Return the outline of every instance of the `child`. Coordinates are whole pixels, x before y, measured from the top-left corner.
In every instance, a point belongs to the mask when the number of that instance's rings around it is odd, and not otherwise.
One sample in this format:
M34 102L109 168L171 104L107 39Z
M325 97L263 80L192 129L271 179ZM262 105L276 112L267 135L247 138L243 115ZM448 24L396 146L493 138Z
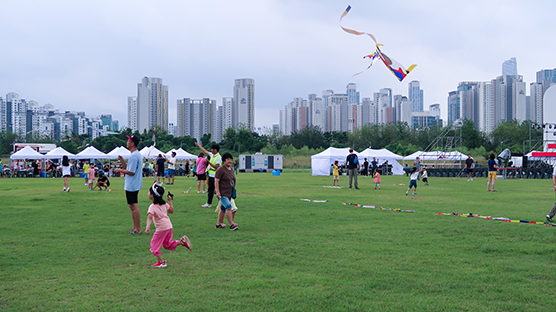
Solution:
M90 167L89 162L90 161L86 160L83 166L83 176L85 180L85 186L89 185L88 184L88 171Z
M89 189L91 192L94 188L93 185L95 181L95 165L93 164L91 164L88 170L88 183Z
M64 155L62 161L62 172L63 180L64 184L63 191L70 192L70 188L68 184L68 177L71 177L71 164L67 155Z
M336 160L333 165L333 186L336 186L336 182L338 187L339 187L339 178L338 165L338 161Z
M427 172L426 167L423 167L421 176L422 180L425 184L427 186L429 186L428 181L428 176Z
M161 246L168 250L175 250L178 245L181 245L191 250L191 243L187 236L184 235L180 240L172 240L173 232L173 227L167 213L174 213L174 208L172 201L173 195L169 193L167 197L168 203L163 200L164 189L161 185L155 184L149 189L149 199L153 201L148 210L148 215L145 233L150 235L150 227L152 222L154 221L156 229L151 240L151 246L150 250L157 259L159 261L151 266L163 268L167 266L166 262L162 259L160 250Z
M374 172L374 182L376 186L375 185L375 189L381 190L380 189L379 183L380 184L381 182L380 175L378 171L378 170L375 169Z
M410 172L410 182L408 190L407 189L406 194L407 196L409 192L414 185L415 188L413 192L413 195L416 195L417 184L417 180L422 170L422 169L419 171L417 171L417 167L413 167Z

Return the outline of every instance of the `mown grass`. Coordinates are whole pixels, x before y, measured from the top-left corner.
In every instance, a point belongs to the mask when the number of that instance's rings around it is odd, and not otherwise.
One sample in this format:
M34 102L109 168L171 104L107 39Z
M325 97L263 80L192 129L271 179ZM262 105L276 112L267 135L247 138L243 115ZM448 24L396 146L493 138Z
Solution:
M431 178L429 188L420 183L416 196L405 196L408 178L384 176L380 191L374 191L371 178L359 178L361 191L322 188L332 182L332 178L284 173L280 176L254 173L238 175L238 231L216 230L214 209L199 208L206 200L206 194L182 193L195 183L191 179L177 178L176 185L166 188L175 193L174 236L188 235L193 245L192 253L180 247L175 251L161 251L169 266L164 269L150 268L156 260L149 252L150 235L130 236L131 217L125 201L122 179L111 179L113 192L88 192L81 179L70 179L71 193L62 193L62 179L0 179L0 281L0 309L15 311L133 310L204 311L226 310L269 311L554 311L556 227L447 216L434 216L436 212L472 213L542 222L554 201L551 180L503 180L497 182L498 193L486 193L486 178L468 182L464 179ZM343 206L343 201L389 208L415 209L415 214ZM143 229L149 204L145 188L139 193ZM329 201L325 203L304 203L301 198ZM341 177L341 186L347 186L347 178ZM146 187L153 180L145 180Z

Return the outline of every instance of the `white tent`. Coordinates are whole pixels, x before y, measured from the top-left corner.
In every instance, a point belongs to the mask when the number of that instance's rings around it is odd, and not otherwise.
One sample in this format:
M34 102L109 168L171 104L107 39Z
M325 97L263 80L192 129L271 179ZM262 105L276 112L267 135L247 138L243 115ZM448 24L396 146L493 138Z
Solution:
M403 175L404 171L403 170L403 166L396 160L405 158L404 157L396 154L384 148L382 149L372 149L368 148L358 154L360 163L363 164L365 158L367 158L369 164L374 156L376 158L379 166L383 164L386 161L388 161L388 164L392 165L392 173L395 175Z
M322 152L311 156L311 167L312 175L330 175L330 171L331 165L337 160L339 161L339 165L343 165L345 163L346 159L349 154L349 148L338 148L330 147ZM354 151L355 155L357 153Z
M56 148L50 151L43 156L48 159L62 159L64 155L65 156L69 156L67 157L71 159L75 158L75 155L66 151L66 150L61 147L56 147Z
M25 146L24 148L15 153L11 155L10 156L10 160L15 160L34 159L45 159L44 155L43 155L39 153L29 146Z
M160 154L165 154L159 150L154 146L150 146L150 147L143 148L140 152L143 158L153 159L157 157Z
M416 152L415 152L411 154L404 157L403 160L415 160L417 156L418 157L419 157L426 152L422 151L418 151Z
M118 155L119 157L121 155L124 159L128 159L130 157L131 153L128 149L122 146L115 148L107 154L110 158L111 159L118 159Z
M79 153L75 155L74 159L108 159L111 158L107 155L103 153L94 147L90 146L85 149Z
M184 160L197 159L198 157L198 156L191 154L187 152L180 147L179 149L173 149L167 152L166 155L168 158L172 156L172 152L176 151L176 159L179 160Z

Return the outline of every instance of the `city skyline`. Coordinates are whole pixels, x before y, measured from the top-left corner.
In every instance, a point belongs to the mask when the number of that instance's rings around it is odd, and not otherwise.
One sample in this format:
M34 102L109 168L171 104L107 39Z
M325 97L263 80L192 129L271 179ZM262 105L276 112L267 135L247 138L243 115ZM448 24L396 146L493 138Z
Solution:
M341 90L349 83L357 84L361 97L370 97L376 90L388 88L395 94L406 94L408 85L397 81L384 67L375 66L355 78L351 76L369 65L361 56L371 53L374 47L368 38L350 36L339 28L338 19L348 3L329 1L254 1L197 3L176 1L161 3L138 1L71 3L56 0L47 3L7 2L1 5L5 12L19 12L3 17L0 32L10 48L3 49L1 84L6 92L16 92L43 105L49 103L63 110L80 110L97 109L126 124L127 97L136 92L137 77L161 77L169 88L169 122L176 124L176 100L183 97L220 99L230 96L230 81L239 77L249 77L257 81L255 127L266 126L278 123L278 111L294 98L328 89ZM372 3L351 0L352 11L344 26L373 33L384 46L383 50L403 64L418 64L406 79L420 81L422 90L426 90L423 103L425 107L435 102L442 105L442 119L447 120L447 96L461 81L488 81L501 75L503 61L516 57L518 74L528 83L535 81L535 74L538 70L556 68L551 58L556 45L551 39L551 13L556 7L553 1L484 1L472 0L461 6L436 1ZM516 37L523 41L516 45Z

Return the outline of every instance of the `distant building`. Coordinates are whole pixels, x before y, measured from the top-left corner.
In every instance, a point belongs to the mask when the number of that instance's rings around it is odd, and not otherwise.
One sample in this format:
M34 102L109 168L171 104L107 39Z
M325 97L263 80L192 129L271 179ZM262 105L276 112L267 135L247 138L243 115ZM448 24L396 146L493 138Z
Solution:
M511 75L518 75L517 68L517 62L515 57L512 58L503 62L502 67L502 76Z
M424 103L423 94L423 90L420 89L420 82L418 81L413 81L408 84L408 96L409 100L412 102L412 111L415 112L419 112L423 111Z
M162 78L144 77L141 82L137 84L137 97L128 97L128 126L134 131L138 131L140 132L147 131L154 127L160 127L168 131L168 86L162 84Z
M242 126L252 131L254 128L254 113L255 107L254 88L254 79L245 78L241 79L235 79L234 87L233 108L234 113L232 122L235 128Z
M210 133L213 138L213 127L216 105L216 101L208 98L198 99L198 100L187 98L183 99L177 100L177 124L176 128L177 136L190 136L194 138L199 142L201 142L201 137L205 134Z

